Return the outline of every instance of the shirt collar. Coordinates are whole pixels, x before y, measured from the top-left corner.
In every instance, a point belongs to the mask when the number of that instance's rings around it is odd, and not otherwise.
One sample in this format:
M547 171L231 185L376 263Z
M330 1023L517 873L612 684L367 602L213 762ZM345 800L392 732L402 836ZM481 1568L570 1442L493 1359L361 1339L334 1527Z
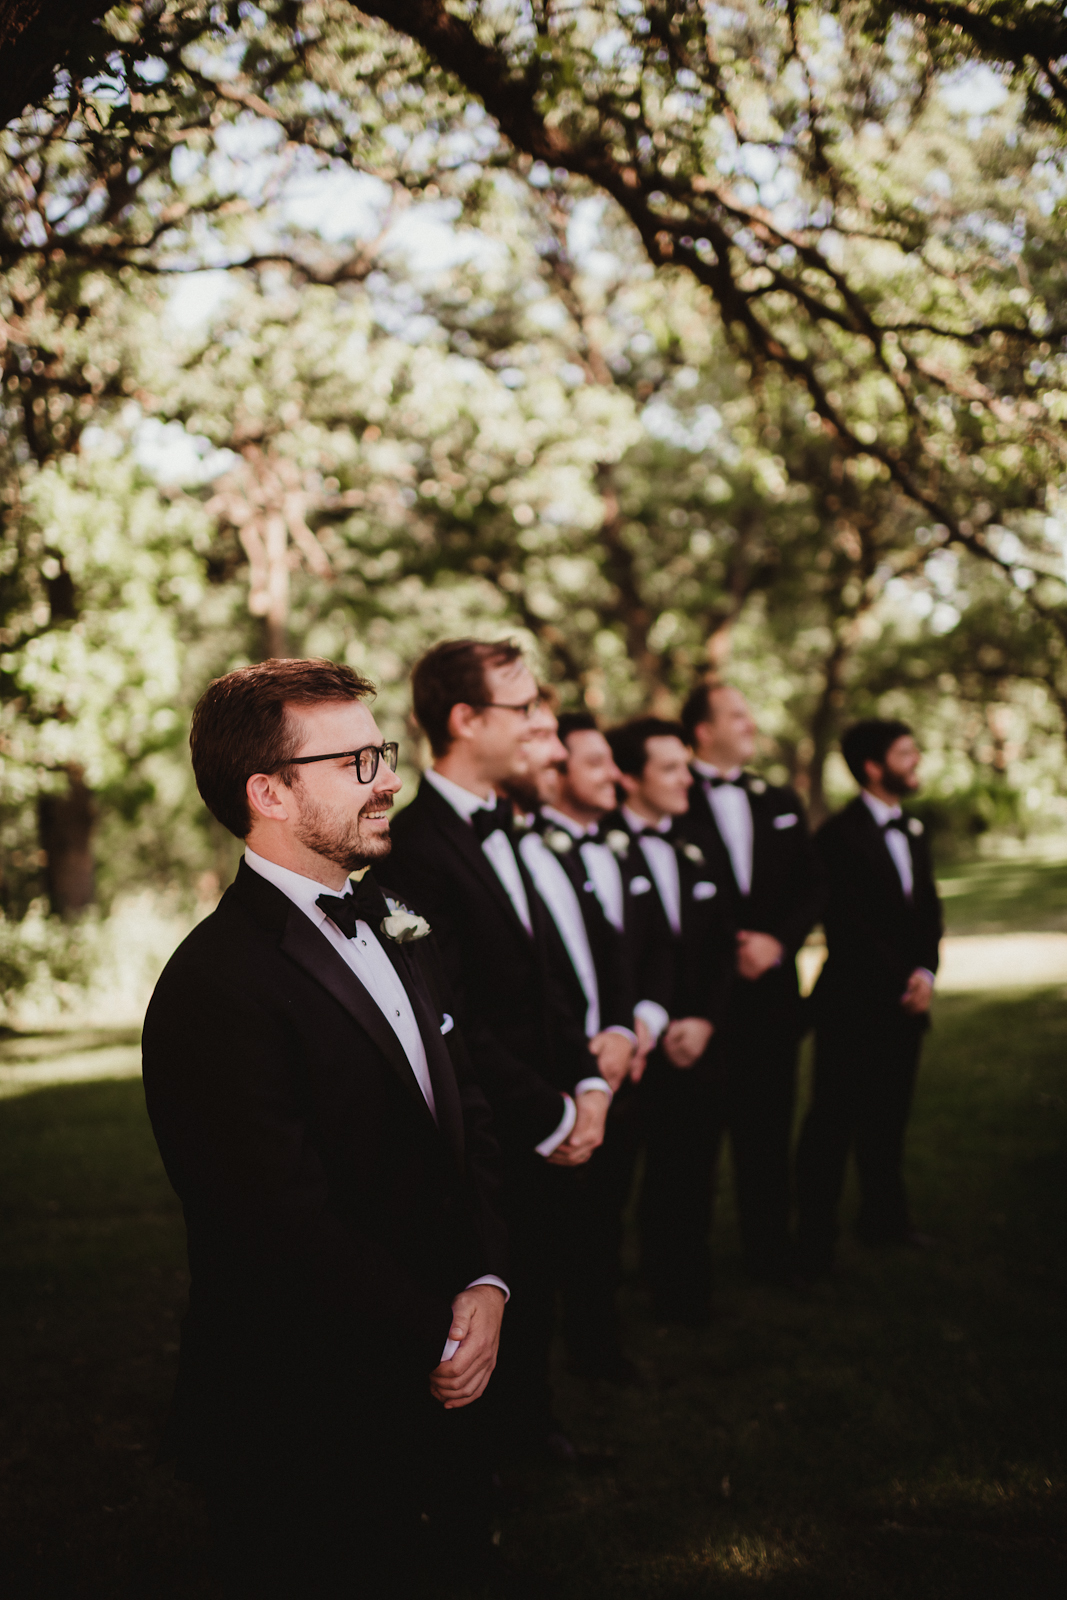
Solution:
M541 815L551 822L568 832L574 839L581 839L597 834L597 823L583 825L550 805L543 805L541 809Z
M722 778L732 782L741 776L743 768L736 767L724 772L712 765L695 758L691 762L692 769L700 776L707 779Z
M318 897L324 893L333 896L342 897L349 892L348 887L338 890L286 868L257 854L246 844L244 858L250 868L280 890L301 909L325 916L315 904Z
M894 805L889 805L865 789L861 789L861 797L866 804L876 822L881 826L892 820L899 818L902 814L902 808L899 803Z
M674 819L670 816L666 816L657 824L650 823L635 813L628 806L623 805L621 809L624 818L632 832L637 833L646 832L650 830L656 833L665 834L669 832Z
M462 819L469 822L478 810L492 810L497 802L495 794L488 799L484 799L439 773L436 769L430 768L424 773L424 777L442 796Z

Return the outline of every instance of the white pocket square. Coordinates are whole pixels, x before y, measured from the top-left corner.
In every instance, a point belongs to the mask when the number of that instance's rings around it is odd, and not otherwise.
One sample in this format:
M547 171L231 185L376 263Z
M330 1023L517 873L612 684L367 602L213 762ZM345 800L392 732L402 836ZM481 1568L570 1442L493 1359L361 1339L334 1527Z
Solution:
M648 892L652 886L650 879L641 875L637 875L630 882L630 892L636 895Z
M717 887L715 883L708 881L700 881L694 884L692 892L693 899L699 901L709 900L717 894Z
M442 1035L446 1034L452 1030L454 1026L454 1021L452 1016L448 1013L444 1013L442 1022L440 1026L440 1031Z
M798 821L798 815L795 813L787 813L775 816L773 820L773 826L777 829L782 830L794 826Z

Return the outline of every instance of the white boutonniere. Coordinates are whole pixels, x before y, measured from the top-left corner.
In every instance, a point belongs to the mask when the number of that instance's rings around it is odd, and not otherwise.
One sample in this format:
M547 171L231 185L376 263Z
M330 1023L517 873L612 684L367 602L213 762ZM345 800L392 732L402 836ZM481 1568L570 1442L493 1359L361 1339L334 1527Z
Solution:
M427 921L390 897L386 897L386 903L390 914L385 917L380 924L380 932L393 942L402 944L418 941L431 933L431 927Z
M683 841L679 846L682 854L691 862L697 865L705 865L705 857L700 847L691 842Z
M623 829L612 829L605 835L605 842L610 851L619 859L623 859L628 855L630 840L630 835Z
M920 837L924 832L924 825L919 819L914 817L908 819L907 824L908 832L914 837Z
M557 855L563 855L568 853L573 849L574 841L571 835L562 828L549 828L543 835L543 841L546 847Z
M767 788L767 783L762 779L757 777L749 780L747 785L748 791L752 794L761 795L765 793Z
M631 894L636 895L647 893L652 889L652 884L650 879L642 875L637 875L630 882L629 887Z

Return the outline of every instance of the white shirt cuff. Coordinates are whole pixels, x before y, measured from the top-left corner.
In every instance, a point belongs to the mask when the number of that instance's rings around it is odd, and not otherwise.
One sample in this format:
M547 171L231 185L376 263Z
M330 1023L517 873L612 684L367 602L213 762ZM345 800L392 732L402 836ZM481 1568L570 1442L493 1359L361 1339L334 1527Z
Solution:
M615 1024L608 1027L602 1031L609 1033L619 1034L627 1038L631 1045L636 1046L637 1042L636 1035L632 1029L623 1025Z
M564 1142L573 1129L576 1121L577 1113L574 1101L570 1095L564 1094L564 1112L561 1122L553 1132L535 1146L535 1152L542 1157L548 1157Z
M574 1092L576 1097L588 1091L594 1091L604 1093L609 1097L609 1102L613 1095L613 1091L605 1079L599 1076L593 1076L581 1080L576 1084Z
M505 1283L497 1276L489 1274L478 1278L466 1286L468 1290L483 1285L496 1287L504 1293L506 1304L510 1297L510 1291ZM450 1338L446 1340L441 1358L442 1363L451 1360L457 1351L461 1342Z
M669 1023L669 1014L663 1006L651 1000L641 1000L635 1007L634 1014L636 1018L644 1023L652 1037L652 1044L656 1044Z

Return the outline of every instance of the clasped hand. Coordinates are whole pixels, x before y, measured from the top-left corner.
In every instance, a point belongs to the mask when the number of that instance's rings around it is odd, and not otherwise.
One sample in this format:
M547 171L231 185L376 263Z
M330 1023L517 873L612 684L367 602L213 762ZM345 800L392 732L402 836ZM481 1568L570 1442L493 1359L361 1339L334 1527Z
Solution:
M495 1367L502 1319L506 1302L504 1293L493 1285L479 1285L461 1292L452 1302L453 1315L448 1338L459 1341L459 1347L450 1360L441 1362L430 1375L430 1393L448 1409L457 1409L470 1404L482 1394Z
M610 1104L610 1097L599 1090L590 1089L575 1097L576 1121L570 1134L547 1159L549 1163L562 1166L577 1166L586 1163L603 1141L607 1114Z

